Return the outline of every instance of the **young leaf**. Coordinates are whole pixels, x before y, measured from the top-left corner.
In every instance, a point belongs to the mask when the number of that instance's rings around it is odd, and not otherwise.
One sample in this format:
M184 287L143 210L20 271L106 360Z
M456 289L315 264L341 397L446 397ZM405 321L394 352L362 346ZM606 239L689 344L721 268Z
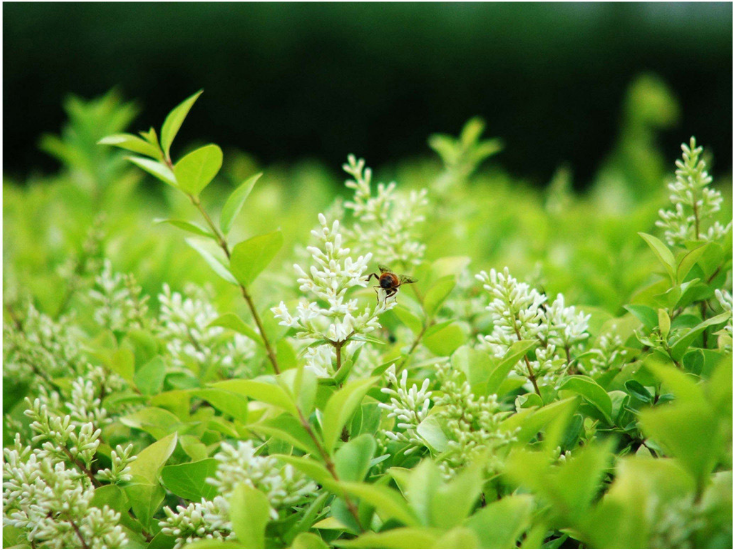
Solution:
M464 332L457 323L449 323L449 324L434 331L427 331L423 341L424 345L434 354L440 356L449 356L457 349L466 342L466 336Z
M245 286L251 285L257 277L269 264L283 245L283 237L280 229L270 233L254 237L237 244L232 251L230 265L233 274L237 281Z
M654 253L664 266L673 283L676 279L676 262L674 256L667 246L659 239L651 235L639 232L639 234L648 244Z
M170 112L163 124L161 132L161 145L166 159L170 159L170 148L173 141L188 113L191 108L203 91L203 89L185 100Z
M538 342L535 340L521 340L513 343L505 355L490 374L487 383L486 394L492 394L497 392L501 384L506 378L509 372L515 364L523 358L532 348L536 346Z
M590 377L581 375L577 375L567 379L558 389L563 390L571 391L582 396L590 403L601 413L608 424L613 425L612 414L612 402L607 392Z
M347 492L367 502L375 508L383 520L394 518L409 526L417 526L418 522L402 496L396 491L385 486L362 483L346 482L342 482L341 485Z
M244 548L265 548L265 529L270 518L270 506L266 495L244 483L239 483L230 499L230 516L233 528L238 540Z
M369 389L379 378L373 377L367 379L354 381L347 384L343 388L332 395L326 405L323 416L323 436L325 447L327 452L331 453L333 450L343 427L359 405Z
M237 380L228 380L212 384L211 387L217 388L241 394L256 400L275 406L288 412L298 418L298 412L293 401L283 388L276 384L253 380L248 380L241 379Z
M651 307L644 305L627 305L623 307L638 319L640 320L647 329L652 330L658 325L658 319L657 312Z
M162 160L162 154L154 145L143 139L132 134L121 133L108 136L99 141L98 144L115 146L123 149L155 158L157 160Z
M160 356L155 356L135 373L134 378L134 383L143 395L154 395L160 392L162 388L165 375L165 364Z
M253 328L248 325L237 315L233 313L227 313L222 315L207 325L210 326L217 326L233 330L249 338L263 347L264 345L262 338Z
M237 188L229 197L223 207L220 218L220 228L224 234L228 234L234 221L240 212L245 202L262 173L258 173L248 179Z
M237 281L230 271L210 253L202 247L195 241L191 239L186 239L187 244L197 251L207 263L214 271L218 275L226 281L237 286Z
M370 463L376 450L376 442L371 434L363 434L346 443L335 453L334 460L337 474L342 481L359 482L363 481L370 467Z
M139 477L152 484L157 484L159 475L165 464L175 449L177 442L177 434L174 433L152 444L138 453L137 459L130 464L130 473L134 478Z
M210 144L197 149L188 154L175 164L174 169L174 173L180 189L185 192L195 197L199 195L213 179L219 171L222 165L223 159L223 154L220 148L216 145Z
M202 498L211 499L217 494L216 487L206 482L206 478L213 478L218 466L218 461L212 458L208 458L203 460L164 467L161 473L162 481L166 488L176 495L185 499L199 502Z
M207 229L195 223L176 219L164 219L156 218L153 223L160 224L166 223L188 232L214 240L217 240L216 236Z
M175 188L178 188L174 173L163 163L142 157L127 157L128 160L153 176L167 184Z
M433 316L438 310L455 286L456 282L454 276L448 276L440 279L432 285L425 295L423 305L426 315L429 317Z

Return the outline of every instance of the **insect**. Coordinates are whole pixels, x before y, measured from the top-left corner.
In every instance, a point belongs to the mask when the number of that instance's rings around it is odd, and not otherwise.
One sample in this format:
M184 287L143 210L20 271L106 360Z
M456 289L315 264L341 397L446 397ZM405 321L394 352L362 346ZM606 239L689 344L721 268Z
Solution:
M380 275L372 272L367 278L367 282L371 280L372 277L378 279L379 285L374 287L377 294L377 301L379 301L379 288L383 289L385 292L385 300L390 297L395 295L399 289L401 285L416 283L417 280L405 275L397 275L390 269L383 265L379 265Z

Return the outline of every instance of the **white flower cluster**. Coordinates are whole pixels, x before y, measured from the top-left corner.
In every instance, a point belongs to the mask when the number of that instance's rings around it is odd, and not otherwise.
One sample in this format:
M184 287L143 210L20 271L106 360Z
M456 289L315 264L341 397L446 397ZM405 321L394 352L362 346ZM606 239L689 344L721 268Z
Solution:
M605 372L616 369L620 369L624 364L627 351L623 346L623 342L615 330L615 325L610 332L600 335L595 346L589 352L591 355L590 360L591 368L589 372L589 376L597 376Z
M41 448L47 455L63 460L69 460L78 464L80 460L88 470L100 443L101 429L95 427L92 422L84 422L74 421L69 413L63 417L52 410L58 407L58 394L47 396L43 390L41 396L32 401L26 397L29 408L24 413L32 420L30 428L36 434L33 438L34 443L43 442Z
M178 292L173 292L166 283L159 297L160 311L157 332L164 341L174 369L191 371L197 374L218 370L228 377L240 377L253 374L251 360L254 355L254 342L242 335L236 334L232 337L226 336L224 328L207 326L219 316L215 308L209 303L198 297L186 297ZM186 294L194 294L194 289L188 288Z
M234 537L229 516L229 500L237 486L244 483L263 492L269 500L272 519L278 519L284 511L313 497L318 491L317 485L288 464L283 465L275 458L267 456L256 456L256 450L250 441L240 441L236 447L224 442L219 451L214 457L219 462L215 478L207 478L207 482L217 487L220 494L210 501L204 498L200 503L191 503L187 506L178 506L175 512L167 507L163 509L167 517L160 523L162 532L177 539L176 549L201 538L226 540Z
M363 288L367 286L366 274L371 253L352 259L349 248L344 248L338 220L329 227L325 216L319 214L320 229L311 231L321 245L307 247L314 263L307 272L297 264L293 267L297 273L301 292L312 294L318 301L312 301L302 300L297 307L295 314L291 314L284 302L272 308L275 318L279 319L281 325L295 329L297 338L319 344L311 346L306 353L306 367L320 376L330 376L335 372L331 362L336 348L380 328L378 316L396 305L395 299L385 300L383 292L373 310L370 305L360 310L357 299L347 297L347 293L354 288ZM327 303L328 307L320 307L319 301Z
M121 445L117 445L111 452L111 468L106 468L97 472L97 478L103 481L107 481L110 483L115 484L132 480L130 463L134 461L137 457L132 454L133 448L133 444L128 444L124 449Z
M235 538L231 523L228 519L228 503L223 497L217 496L211 501L204 499L199 503L191 503L186 506L177 505L175 513L168 507L163 508L167 518L160 521L161 532L176 539L175 548L180 548L197 540L204 539L214 539L222 541Z
M693 496L687 496L667 502L663 502L656 498L652 500L649 507L652 514L656 517L650 530L649 548L696 548L694 536L697 532L702 530L707 526L703 506L694 500Z
M501 412L495 395L487 395L476 396L464 375L446 364L441 364L438 368L438 376L441 382L441 392L435 397L436 415L448 440L447 449L438 456L438 465L446 476L451 476L461 467L471 462L482 452L489 451L489 462L487 466L491 471L497 469L501 461L494 451L514 440L514 433L503 432L499 428L499 424L509 413Z
M94 489L89 479L74 468L68 468L63 461L54 462L44 451L21 445L20 437L16 436L15 448L4 448L3 483L4 524L20 529L31 547L70 548L123 548L127 543L127 537L119 524L120 514L105 505L102 509L91 506Z
M427 203L427 190L413 191L405 198L397 194L395 183L377 185L376 196L372 196L371 179L371 169L365 167L365 161L350 154L342 169L352 176L354 180L347 180L345 186L355 190L354 199L344 203L345 208L351 210L356 221L347 235L359 252L366 249L373 250L382 263L387 265L398 264L406 268L415 266L421 263L425 250L425 245L420 243L417 237L417 226L425 220L423 213Z
M228 498L240 483L244 483L263 492L267 496L271 506L271 513L274 519L279 518L279 511L285 510L316 494L318 489L315 483L288 464L283 464L275 458L268 456L256 456L256 449L250 441L239 441L237 448L224 442L214 458L220 462L214 478L208 478L207 482L217 487L221 496Z
M142 290L131 274L124 275L113 271L110 260L106 259L100 273L95 277L94 286L89 292L89 296L95 308L94 319L99 325L113 331L127 331L133 328L142 327L148 310L147 303L149 296L141 296Z
M479 339L495 357L502 358L513 344L520 340L538 340L539 346L535 351L535 359L527 362L519 362L516 367L517 372L526 377L534 376L539 381L549 384L554 383L560 375L566 371L576 351L582 348L582 344L588 337L588 322L591 317L573 307L566 307L564 297L560 293L549 307L545 304L547 297L525 283L519 283L505 267L503 273L492 269L489 274L482 272L475 277L480 280L493 299L486 309L493 315L494 325L492 333L486 336L480 335Z
M720 304L721 308L726 312L731 313L733 309L733 295L727 289L716 289L715 294L716 298ZM725 349L730 350L733 343L733 316L729 318L724 329L725 333L721 334L720 342Z
M36 309L33 305L29 305L22 321L5 323L3 329L3 346L4 354L3 375L17 382L27 382L36 383L50 378L76 376L87 366L81 351L80 335L69 317L63 316L56 321Z
M702 223L721 208L722 198L720 192L709 187L712 178L705 169L706 163L701 158L703 147L697 147L694 136L690 141L690 145L682 144L682 160L676 160L676 180L668 185L674 210L659 210L660 219L655 225L665 229L665 238L670 245L681 245L690 240L702 240L711 241L721 238L730 227L730 224L724 227L717 220L705 231Z
M379 407L388 412L387 418L395 418L397 422L395 427L401 431L385 431L386 437L394 441L407 443L407 447L404 454L408 455L426 444L417 432L418 425L427 417L431 402L432 392L428 390L430 379L425 379L420 388L415 383L408 389L407 384L407 370L403 371L399 381L396 375L395 367L391 366L384 374L388 384L380 391L390 396L390 401L386 403L380 403ZM393 385L396 389L389 387Z

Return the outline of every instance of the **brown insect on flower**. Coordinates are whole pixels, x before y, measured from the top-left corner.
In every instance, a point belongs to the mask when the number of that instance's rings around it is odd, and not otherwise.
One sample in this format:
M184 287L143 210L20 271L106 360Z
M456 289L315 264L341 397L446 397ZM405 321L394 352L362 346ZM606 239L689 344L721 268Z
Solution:
M372 277L378 279L379 285L374 287L377 294L377 301L379 301L379 289L382 288L385 292L385 300L390 297L395 295L399 289L403 284L409 284L416 283L418 280L406 275L397 275L390 269L383 265L379 265L380 275L372 272L367 278L368 283Z

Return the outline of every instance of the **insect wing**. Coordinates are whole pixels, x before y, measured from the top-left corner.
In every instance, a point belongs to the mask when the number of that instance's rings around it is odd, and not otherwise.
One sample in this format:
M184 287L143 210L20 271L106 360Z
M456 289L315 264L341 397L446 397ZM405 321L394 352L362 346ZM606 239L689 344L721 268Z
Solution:
M413 278L413 277L405 275L400 275L399 280L400 278L400 284L410 284L418 282L418 280Z
M383 265L379 264L378 266L380 271L380 273L391 272L393 271L387 267Z

